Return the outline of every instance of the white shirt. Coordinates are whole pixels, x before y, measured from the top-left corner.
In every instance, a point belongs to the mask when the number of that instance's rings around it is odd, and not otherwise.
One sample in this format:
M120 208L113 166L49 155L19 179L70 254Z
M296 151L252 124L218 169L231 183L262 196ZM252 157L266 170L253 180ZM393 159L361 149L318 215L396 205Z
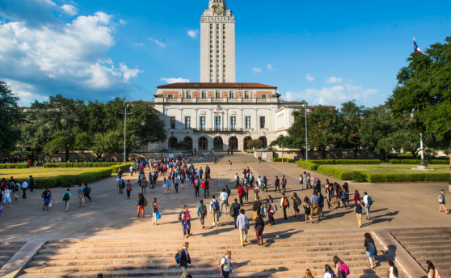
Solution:
M236 180L234 181L239 180L239 176L237 175L233 178Z
M28 186L28 184L25 180L22 184L22 188L27 188Z
M221 264L223 264L223 271L228 272L230 272L230 258L226 258L224 256L221 260Z
M324 278L333 278L332 274L328 273L325 273Z
M228 196L227 192L222 192L220 195L220 199L223 201L227 201L228 197Z
M4 199L5 198L10 198L10 190L9 189L5 189L3 192Z
M246 175L244 173L242 176L243 181L245 179Z
M257 182L260 186L263 182L263 181L260 177L257 181Z
M397 277L393 274L393 267L391 267L390 266L389 271L390 269L389 278L399 278Z
M368 206L368 195L366 195L363 197L363 201L365 204L365 206Z

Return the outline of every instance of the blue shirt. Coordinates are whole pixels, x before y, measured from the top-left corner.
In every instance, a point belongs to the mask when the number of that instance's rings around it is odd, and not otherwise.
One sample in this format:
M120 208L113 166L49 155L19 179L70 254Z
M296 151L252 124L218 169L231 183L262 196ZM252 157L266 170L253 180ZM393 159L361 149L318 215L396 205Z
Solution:
M239 229L249 229L249 221L247 217L243 214L240 214L237 218L236 224L238 228Z
M311 203L313 204L317 204L318 206L319 202L319 197L317 195L313 195L311 198Z

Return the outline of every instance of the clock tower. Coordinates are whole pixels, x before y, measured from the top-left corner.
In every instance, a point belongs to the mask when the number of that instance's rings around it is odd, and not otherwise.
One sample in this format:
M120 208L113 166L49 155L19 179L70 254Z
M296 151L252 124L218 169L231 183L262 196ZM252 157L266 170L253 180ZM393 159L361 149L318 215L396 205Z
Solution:
M227 10L226 0L209 0L209 8L204 11L201 17L200 39L201 59L201 83L236 83L235 72L235 21L231 10Z

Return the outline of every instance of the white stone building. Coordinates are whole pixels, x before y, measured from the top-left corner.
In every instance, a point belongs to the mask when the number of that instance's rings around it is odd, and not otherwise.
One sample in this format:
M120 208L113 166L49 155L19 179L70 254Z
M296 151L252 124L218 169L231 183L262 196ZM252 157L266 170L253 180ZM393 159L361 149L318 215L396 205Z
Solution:
M158 91L154 96L155 107L160 113L166 124L168 140L157 144L151 144L146 151L189 149L194 149L199 151L236 149L241 150L246 149L248 140L262 140L264 148L281 134L286 134L287 129L294 123L292 112L304 106L304 102L285 102L280 100L280 96L277 92L277 87L258 83L245 83L235 82L235 20L227 6L225 0L209 0L209 9L205 10L201 18L201 83L177 83L157 87Z

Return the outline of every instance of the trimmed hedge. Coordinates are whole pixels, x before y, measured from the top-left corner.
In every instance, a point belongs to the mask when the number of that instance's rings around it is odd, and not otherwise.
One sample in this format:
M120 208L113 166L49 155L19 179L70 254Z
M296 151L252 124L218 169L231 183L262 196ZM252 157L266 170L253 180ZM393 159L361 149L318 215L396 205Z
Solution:
M295 162L294 159L288 158L283 158L283 160L284 162L293 163ZM272 158L272 162L282 162L282 158Z
M449 174L445 173L414 173L412 174L367 174L367 181L372 183L389 182L403 182L424 181L449 181Z
M362 182L362 181L366 181L367 177L367 173L366 172L356 171L344 171L336 168L324 166L319 166L317 170L318 172L331 176L333 176L341 180L352 180Z
M113 173L118 173L119 169L121 169L123 173L124 172L128 170L129 170L129 169L131 165L131 163L126 163L128 164L124 164L113 166L111 168Z
M20 168L24 169L22 168L29 168L29 164L27 163L9 163L5 164L0 164L0 169L7 169Z
M314 163L303 161L299 160L298 162L297 160L297 165L300 167L305 168L311 170L315 170L320 166Z
M327 159L325 160L309 160L313 163L318 164L331 164L329 165L336 164L380 164L382 160L378 159Z
M390 165L391 164L419 164L421 161L422 160L412 159L393 159L389 160ZM430 160L426 160L424 161L428 164L448 164L450 163L449 160L441 159L434 159Z
M123 164L120 162L101 162L87 163L81 162L79 163L44 163L43 166L45 168L80 168L99 167L109 167Z
M111 177L113 170L112 168L102 168L91 171L76 175L63 175L54 177L42 178L35 178L36 182L35 188L44 188L48 187L51 188L59 186L69 186L92 181L107 177Z

